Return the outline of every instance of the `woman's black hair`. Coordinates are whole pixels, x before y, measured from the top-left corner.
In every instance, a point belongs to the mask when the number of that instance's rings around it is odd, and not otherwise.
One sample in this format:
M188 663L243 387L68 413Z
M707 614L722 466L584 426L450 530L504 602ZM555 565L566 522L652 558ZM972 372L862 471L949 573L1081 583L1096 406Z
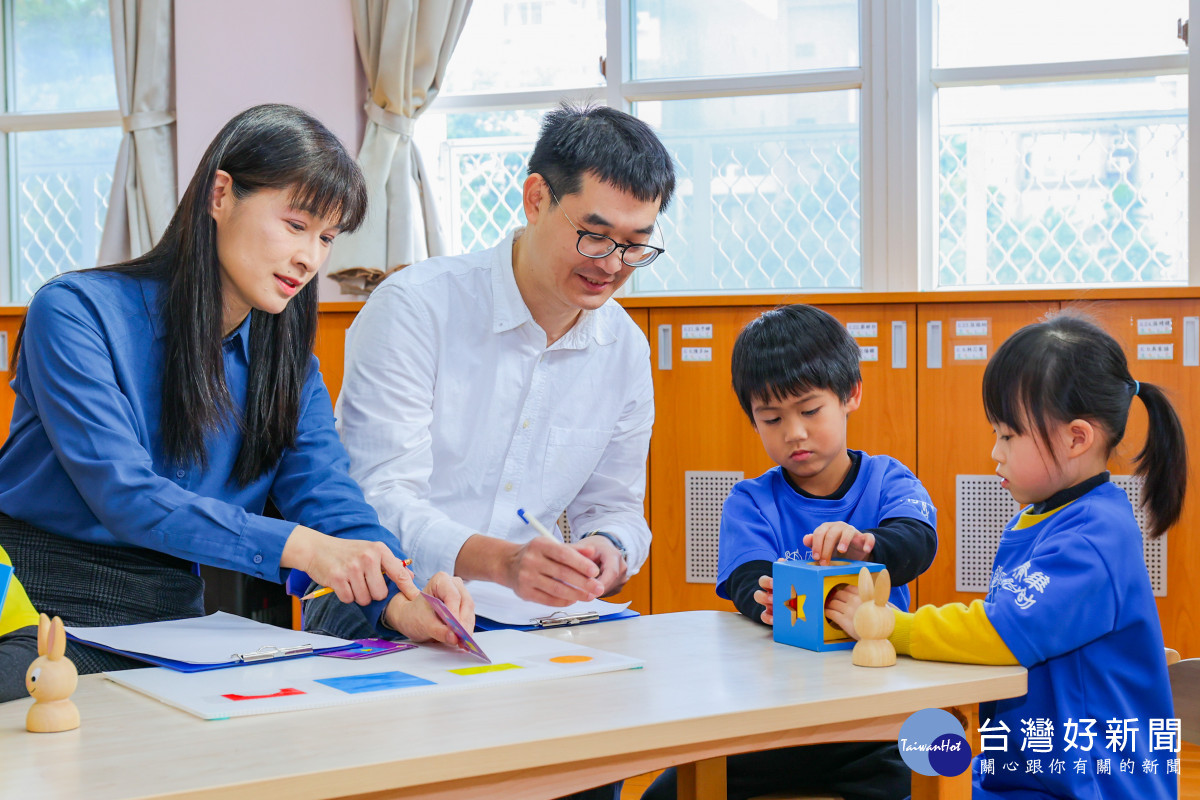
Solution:
M1187 451L1183 429L1177 414L1161 387L1133 380L1125 355L1117 341L1079 310L1067 309L1043 321L1024 327L1002 344L986 366L983 382L983 402L988 421L1005 426L1018 434L1035 433L1051 454L1049 426L1083 418L1100 428L1106 439L1106 457L1123 438L1133 396L1140 397L1148 412L1148 430L1145 444L1134 460L1136 474L1144 479L1142 504L1148 512L1151 537L1161 536L1177 521L1181 513L1187 484Z
M239 200L263 189L288 190L290 205L319 219L335 219L341 232L353 232L366 217L367 193L361 170L336 136L314 117L297 108L279 103L251 107L229 120L206 150L161 240L146 254L120 264L95 269L163 281L161 313L165 324L160 428L162 453L171 463L208 465L206 437L232 423L240 426L243 440L231 478L244 486L268 471L295 440L300 414L300 394L309 372L317 325L318 280L312 279L278 315L251 310L247 398L242 420L231 420L232 404L225 381L222 344L224 314L221 267L217 254L216 224L211 214L212 191L218 169L231 175L233 195Z

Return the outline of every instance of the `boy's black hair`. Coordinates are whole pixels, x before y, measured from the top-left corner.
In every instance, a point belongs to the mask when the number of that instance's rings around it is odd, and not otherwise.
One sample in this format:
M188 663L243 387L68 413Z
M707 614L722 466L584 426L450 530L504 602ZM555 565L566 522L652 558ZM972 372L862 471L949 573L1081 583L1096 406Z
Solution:
M798 304L781 307L766 312L751 322L740 332L734 346L731 363L733 388L744 411L753 423L752 405L755 400L781 400L813 390L830 390L845 404L861 380L859 347L844 326L827 312L811 306Z
M580 190L583 174L590 172L599 179L644 202L659 200L661 213L668 207L675 187L674 167L669 153L652 129L644 121L610 107L597 105L577 107L565 103L545 115L540 134L528 164L528 173L541 175L560 199Z
M1116 340L1077 309L1067 309L1040 322L1023 327L1000 346L985 368L982 390L985 414L993 425L1000 424L1020 435L1030 433L1038 438L1053 457L1049 426L1077 419L1087 420L1103 432L1106 457L1123 438L1133 397L1140 397L1148 412L1147 442L1135 458L1136 473L1145 479L1142 504L1150 516L1150 535L1161 535L1180 517L1188 473L1186 444L1180 419L1161 388L1145 382L1138 383L1130 374L1125 353Z

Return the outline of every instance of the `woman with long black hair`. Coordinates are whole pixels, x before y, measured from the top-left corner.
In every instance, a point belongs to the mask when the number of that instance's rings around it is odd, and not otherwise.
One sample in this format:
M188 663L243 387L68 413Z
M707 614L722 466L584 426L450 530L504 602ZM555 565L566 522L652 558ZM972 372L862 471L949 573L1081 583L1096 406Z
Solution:
M347 472L348 460L335 432L331 407L313 352L319 302L314 279L336 235L356 229L366 214L366 188L358 167L335 136L313 117L291 106L265 105L249 109L228 122L206 151L163 238L149 253L125 263L61 275L36 292L18 338L12 373L16 399L9 436L0 452L0 541L35 607L76 626L116 625L203 615L203 589L197 562L279 581L299 569L346 601L361 604L371 621L418 639L456 640L414 587L395 536L384 529ZM471 629L474 607L459 580L439 572L427 586ZM138 662L72 643L67 651L82 673L139 666ZM262 516L269 499L283 519Z

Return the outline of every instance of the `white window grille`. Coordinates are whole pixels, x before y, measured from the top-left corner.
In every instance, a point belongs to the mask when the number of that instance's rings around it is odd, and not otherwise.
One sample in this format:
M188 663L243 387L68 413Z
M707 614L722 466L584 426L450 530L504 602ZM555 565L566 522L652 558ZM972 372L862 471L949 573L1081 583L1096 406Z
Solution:
M854 289L863 288L861 125L862 84L858 2L841 0L815 5L774 0L740 0L738 14L731 17L726 0L547 0L537 3L507 1L473 6L447 74L446 88L417 125L418 145L436 166L436 189L454 253L490 246L521 222L520 190L540 115L559 101L603 102L633 113L654 125L677 160L677 196L659 223L667 253L653 267L637 272L629 288L636 293L787 290L798 287ZM530 41L540 41L554 52L529 50ZM533 116L517 120L514 108Z
M935 97L937 180L936 255L932 288L1022 285L1151 283L1178 284L1188 281L1188 100L1187 57L1183 43L1174 37L1177 13L1187 18L1187 3L1161 0L1139 9L1117 0L1065 0L1051 4L1021 0L1000 8L961 0L936 0L937 67L930 71Z
M490 246L521 219L519 190L540 115L561 100L601 102L633 113L654 125L677 160L678 198L659 222L668 252L627 287L634 293L770 292L795 290L876 291L1023 285L1165 284L1200 283L1200 248L1187 236L1194 159L1189 159L1189 53L1174 30L1200 0L1061 0L982 4L974 0L654 0L501 0L474 5L442 92L417 125L417 138L437 177L439 198L455 253ZM461 120L486 118L491 122L462 132Z
M0 136L3 140L0 177L6 190L0 196L0 248L8 255L9 273L0 283L0 303L24 304L42 283L61 272L95 265L121 133L116 93L108 4L105 0L44 1L14 0L4 3L0 48L3 52L4 103L0 110Z

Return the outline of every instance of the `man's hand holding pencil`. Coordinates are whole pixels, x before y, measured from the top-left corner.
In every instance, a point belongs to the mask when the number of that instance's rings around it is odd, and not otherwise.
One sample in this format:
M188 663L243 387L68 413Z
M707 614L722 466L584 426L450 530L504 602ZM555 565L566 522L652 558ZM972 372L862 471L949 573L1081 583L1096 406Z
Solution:
M596 549L587 544L566 545L561 537L552 533L533 516L520 509L517 514L523 522L533 528L540 535L517 548L508 560L507 567L508 579L506 583L523 599L558 607L582 601L591 601L604 594L606 587L600 579L601 569L594 557Z

